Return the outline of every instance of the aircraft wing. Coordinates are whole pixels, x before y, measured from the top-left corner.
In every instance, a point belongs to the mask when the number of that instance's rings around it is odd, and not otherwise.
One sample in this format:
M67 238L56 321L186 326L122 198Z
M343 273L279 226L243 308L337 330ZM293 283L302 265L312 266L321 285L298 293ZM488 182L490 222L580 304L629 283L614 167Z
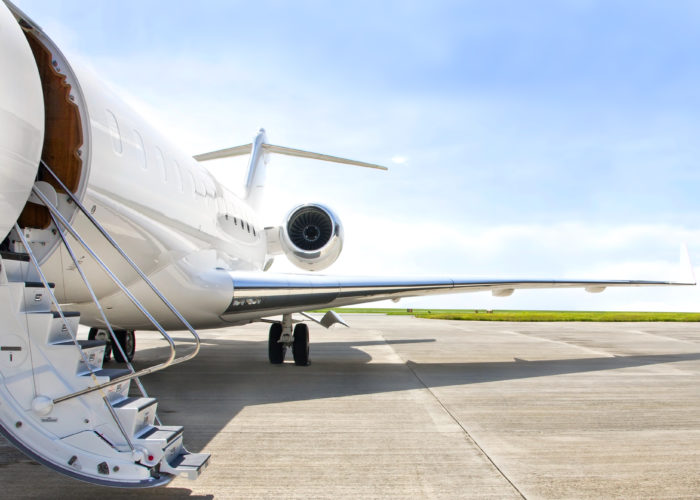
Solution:
M695 285L694 279L690 275L688 281L608 280L535 280L432 278L376 278L345 277L321 275L230 272L234 285L233 300L224 315L243 315L250 317L301 311L325 307L337 307L382 300L441 294L486 291L491 291L494 296L507 296L520 289L582 288L591 293L603 292L607 287L629 287Z

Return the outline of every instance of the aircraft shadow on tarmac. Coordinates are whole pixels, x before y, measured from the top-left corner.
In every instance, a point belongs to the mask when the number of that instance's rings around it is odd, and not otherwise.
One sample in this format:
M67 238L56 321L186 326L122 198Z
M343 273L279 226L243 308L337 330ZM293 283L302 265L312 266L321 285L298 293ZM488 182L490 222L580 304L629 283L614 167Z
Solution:
M266 358L267 342L224 339L207 339L202 346L203 354L189 362L149 376L145 381L148 390L159 398L159 411L166 415L166 420L189 426L188 441L195 452L201 449L246 406L310 400L472 384L640 367L669 363L700 360L700 352L525 361L518 359L502 362L419 363L412 361L389 363L370 363L372 357L359 348L389 344L435 342L434 338L402 341L317 342L312 345L312 365L298 368L289 361L283 365L269 365ZM188 411L171 418L170 413L182 413L180 408L187 408L194 404L201 405L207 416L193 416L192 422L183 422L181 418L194 412ZM166 351L159 349L145 349L138 352L139 363L164 356ZM198 433L194 443L192 430ZM202 383L207 387L202 394Z
M172 422L186 427L186 445L192 451L200 451L244 408L252 405L269 404L442 387L640 367L669 363L700 360L700 353L687 353L525 361L517 359L500 362L419 363L412 361L389 363L370 363L372 357L360 348L392 344L415 344L435 342L435 339L413 339L402 341L317 342L312 345L312 364L308 367L297 367L288 362L283 365L269 365L266 358L267 342L226 339L203 339L201 355L192 360L149 376L143 380L148 391L159 399L159 412L165 424ZM212 498L212 495L192 496L192 490L184 488L168 488L140 492L144 498ZM0 478L4 468L14 463L33 463L3 440L0 444ZM104 489L86 484L76 486L74 482L55 473L43 478L45 486L69 484L72 491L87 493ZM164 348L145 348L138 351L136 369L162 360L167 354ZM132 492L110 490L115 498L127 497ZM120 366L112 361L107 367Z

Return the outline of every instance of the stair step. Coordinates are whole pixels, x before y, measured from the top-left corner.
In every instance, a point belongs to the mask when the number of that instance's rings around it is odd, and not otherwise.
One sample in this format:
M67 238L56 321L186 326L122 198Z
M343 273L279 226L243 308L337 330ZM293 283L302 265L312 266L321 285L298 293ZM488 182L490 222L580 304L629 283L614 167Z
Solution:
M97 347L101 347L106 345L106 340L77 340L78 345L83 349L87 349ZM75 346L74 342L71 340L67 340L63 341L53 342L52 345L61 346Z
M95 375L99 377L107 377L110 381L125 375L131 374L131 371L127 369L102 369L94 372ZM88 373L84 375L89 375Z
M117 402L112 404L112 407L116 409L118 408L121 409L131 408L140 411L151 406L156 403L157 399L153 398L129 397Z
M126 432L130 435L135 436L144 429L153 426L157 407L157 400L154 398L138 397L130 397L112 404L112 405L122 424Z
M127 380L107 387L103 390L106 394L111 405L128 397L129 389L131 384L131 380ZM120 377L131 374L131 371L127 369L106 369L101 369L93 371L97 379L104 378L108 380L100 380L100 383L111 381ZM91 373L88 371L84 371L78 374L78 378L85 381L85 387L91 387L93 384L91 380Z
M82 351L82 354L75 350L75 342L72 340L61 340L50 343L51 346L64 348L73 349L72 353L60 350L48 350L47 353L54 353L55 357L53 363L58 366L59 364L79 376L89 375L91 369L97 373L103 369L103 364L106 341L102 340L77 340L77 344Z
M63 311L63 317L68 318L76 317L80 317L80 312L74 311ZM52 314L54 318L60 318L61 316L59 312L55 311L51 311L51 315Z
M39 281L26 281L24 282L25 288L45 288L43 282ZM55 288L55 283L49 282L48 284L51 289Z
M177 440L183 433L183 426L151 426L136 436L137 440L160 442L165 444L160 448L164 448Z
M6 260L27 262L31 261L29 255L25 253L20 253L4 251L0 251L0 259Z
M165 461L160 463L162 467L183 453L187 452L183 446L183 426L151 426L135 436L135 444L139 444L147 449L149 454L149 459L152 457L161 457ZM164 472L169 472L165 469Z
M186 452L177 456L169 462L169 468L173 470L168 473L174 473L178 475L183 475L192 480L197 479L202 472L209 466L210 454L204 453L194 453Z
M80 312L68 311L62 312L69 326L66 327L58 312L52 310L50 313L53 319L51 324L46 342L50 344L56 344L65 341L70 341L72 344L72 337L71 333L76 336L79 326Z
M29 282L24 282L23 300L20 304L19 312L49 312L51 309L51 303L50 294L41 282L27 281ZM50 288L54 288L56 286L52 283L48 283Z
M0 256L8 281L13 282L23 282L29 280L38 280L39 276L34 266L30 261L28 254L24 254L11 252L1 251Z

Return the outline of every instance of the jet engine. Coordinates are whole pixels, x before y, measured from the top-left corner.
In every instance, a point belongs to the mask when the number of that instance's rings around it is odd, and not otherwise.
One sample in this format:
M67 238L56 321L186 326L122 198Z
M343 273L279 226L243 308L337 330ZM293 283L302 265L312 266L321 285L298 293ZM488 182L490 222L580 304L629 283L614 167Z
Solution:
M342 249L343 241L343 230L339 218L328 208L319 204L306 204L294 208L287 216L283 225L280 229L280 244L283 252L292 263L302 269L310 271L324 270L336 261Z

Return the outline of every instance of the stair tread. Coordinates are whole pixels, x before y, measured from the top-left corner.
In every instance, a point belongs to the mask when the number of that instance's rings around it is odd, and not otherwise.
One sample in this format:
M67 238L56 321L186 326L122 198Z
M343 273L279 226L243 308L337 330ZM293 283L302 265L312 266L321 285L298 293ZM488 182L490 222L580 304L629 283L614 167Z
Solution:
M78 317L80 316L80 312L76 311L65 311L64 313L63 311L63 316L67 318L72 317ZM60 318L60 314L56 311L51 311L51 315L52 314L54 318Z
M136 436L136 439L143 440L166 440L168 445L177 439L183 432L183 426L151 426Z
M24 284L25 288L45 288L43 283L39 281L40 282L32 281L25 281ZM55 283L49 282L48 284L50 288L55 288Z
M102 369L94 372L95 376L108 377L111 381L122 376L127 375L131 373L131 371L127 369ZM87 372L83 375L89 375L89 372Z
M29 255L25 253L20 253L4 251L0 251L0 257L5 260L10 260L27 262L31 261Z
M111 404L113 408L118 409L134 408L138 411L145 409L155 404L158 401L154 398L146 397L128 397L116 403Z
M78 340L78 345L83 349L105 346L107 341L103 340ZM51 345L59 346L73 346L74 342L71 340L65 340L67 341L56 342Z
M194 453L186 452L175 457L169 464L171 467L176 468L184 467L196 469L198 470L206 466L210 458L210 454L204 453Z

